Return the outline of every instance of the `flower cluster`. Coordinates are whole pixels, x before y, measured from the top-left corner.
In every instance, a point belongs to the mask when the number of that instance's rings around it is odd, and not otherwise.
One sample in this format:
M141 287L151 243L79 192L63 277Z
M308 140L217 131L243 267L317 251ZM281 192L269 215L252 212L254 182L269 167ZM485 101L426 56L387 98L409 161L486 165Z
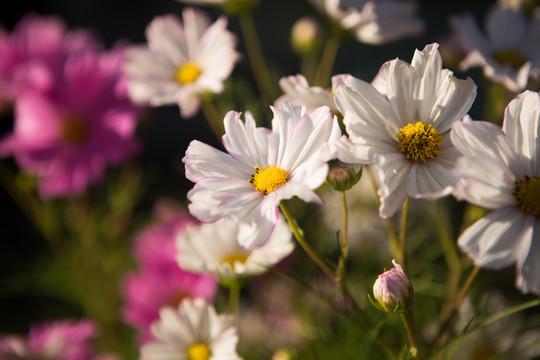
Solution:
M271 38L279 38L278 23L269 12L276 4L252 0L168 0L178 12L154 15L141 29L144 40L137 44L123 39L110 48L89 29L70 29L62 18L28 13L9 31L0 27L0 112L14 121L0 139L0 183L47 246L41 257L21 235L8 235L2 246L25 249L20 258L1 250L0 289L16 299L0 313L2 333L28 333L0 336L0 359L88 360L203 360L347 358L450 358L454 353L467 358L534 358L540 355L539 313L540 297L540 44L540 8L526 0L500 0L488 7L483 33L470 12L449 15L446 41L429 38L419 3L413 0L306 0L314 12L292 19L288 39L300 66L288 67L276 53L263 47L257 29L272 20ZM391 59L386 55L393 43L422 35L419 45ZM26 310L26 297L38 295L51 309L38 316ZM179 134L168 131L161 119L164 107L172 107ZM152 137L174 160L174 165L153 159ZM29 322L31 318L80 318L75 321ZM492 341L492 337L512 339L513 344L497 344ZM473 67L483 67L483 82L477 80ZM214 138L201 138L195 132L202 129ZM362 61L375 61L372 74ZM513 326L490 327L501 320ZM264 20L253 18L261 8ZM391 261L393 269L379 273Z

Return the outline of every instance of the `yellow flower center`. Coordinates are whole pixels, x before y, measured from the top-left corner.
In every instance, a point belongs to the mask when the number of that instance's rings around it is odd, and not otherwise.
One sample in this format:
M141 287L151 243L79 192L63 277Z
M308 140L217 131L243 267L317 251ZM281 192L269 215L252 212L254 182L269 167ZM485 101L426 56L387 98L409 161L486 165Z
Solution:
M230 265L230 266L234 271L235 269L235 264L238 263L245 264L250 254L246 253L231 253L221 259L221 263Z
M540 177L531 177L524 175L521 180L515 182L516 186L513 194L516 201L517 206L519 206L522 212L538 217L540 217Z
M198 343L191 345L187 350L188 360L206 360L210 359L211 353L211 351L207 344L203 343Z
M84 118L77 116L69 116L64 118L62 126L60 132L60 136L62 140L69 144L76 145L81 143L88 137L89 129L87 123Z
M202 71L198 66L191 62L187 62L179 68L176 74L177 81L183 84L187 84L192 83L196 81L200 75Z
M419 121L414 124L409 124L401 128L398 137L398 146L400 151L403 152L410 161L418 162L420 161L424 162L441 154L439 149L442 145L443 136L439 134L439 131L435 128L428 124Z
M523 54L518 51L514 50L501 50L494 53L493 54L494 59L503 64L508 64L515 68L519 68L527 61Z
M252 177L249 181L255 186L255 190L263 193L266 195L270 193L276 189L282 186L287 182L289 175L287 172L277 167L270 167L266 169L262 170L257 166L255 166L256 173L252 175Z

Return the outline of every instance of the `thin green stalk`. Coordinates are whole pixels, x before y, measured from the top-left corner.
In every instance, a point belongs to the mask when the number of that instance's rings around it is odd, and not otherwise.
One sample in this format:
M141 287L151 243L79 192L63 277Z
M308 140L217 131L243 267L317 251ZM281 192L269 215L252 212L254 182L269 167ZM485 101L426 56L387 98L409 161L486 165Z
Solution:
M329 80L332 73L333 68L334 64L339 48L341 41L338 36L332 35L327 41L315 76L314 85L316 85L324 87L328 86Z
M220 114L218 110L213 102L209 100L203 100L201 103L201 107L203 112L212 131L218 140L221 140L222 135L225 133L223 118Z
M276 97L274 92L270 75L260 43L251 12L246 12L239 15L238 17L245 43L251 68L258 88L266 104L272 104Z
M406 313L400 313L400 315L406 331L409 343L409 351L411 355L415 358L416 358L418 351L417 345L415 337L414 332L407 316Z
M240 286L234 282L229 285L228 290L229 288L229 313L232 315L236 318L238 317L239 309L240 290Z
M292 217L287 209L283 203L280 203L280 207L289 224L290 227L295 237L298 242L314 262L318 265L320 269L324 272L333 280L335 280L335 274L333 270L322 260L312 247L308 244L303 235L303 231L299 228L296 222Z
M338 266L336 272L336 279L339 283L341 281L344 275L346 262L348 257L348 208L345 191L341 191L343 210L343 224L342 239L340 253L340 257L338 262Z
M448 312L443 315L443 322L440 329L439 333L436 339L433 344L437 347L442 345L446 341L451 324L454 316L459 308L471 286L474 281L480 270L480 266L475 266L471 271L469 275L463 285L458 295L451 306Z
M399 253L398 262L402 265L404 269L407 269L406 248L406 242L407 226L409 207L409 203L410 201L408 196L403 205L402 209L402 213L400 225L399 242Z

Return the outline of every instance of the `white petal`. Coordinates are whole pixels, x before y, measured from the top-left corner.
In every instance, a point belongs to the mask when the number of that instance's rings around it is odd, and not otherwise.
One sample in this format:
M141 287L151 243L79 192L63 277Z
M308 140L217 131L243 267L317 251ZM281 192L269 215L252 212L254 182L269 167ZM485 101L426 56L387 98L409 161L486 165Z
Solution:
M397 59L384 64L380 71L381 75L386 81L386 91L388 100L395 115L400 121L402 125L417 122L416 110L414 101L411 101L414 97L415 86L418 78L417 73L413 67L407 63Z
M268 130L263 128L257 128L253 117L246 117L246 123L242 122L239 112L229 111L226 115L224 121L226 134L223 137L223 142L226 149L229 154L244 164L253 171L256 165L262 168L267 166L268 150L268 146L267 142Z
M332 116L328 107L320 107L303 115L298 121L292 132L288 141L287 148L279 164L282 168L290 171L294 171L296 167L314 157L326 156L322 152L329 140L334 128L337 124Z
M348 127L350 122L356 119L350 116L351 113L366 123L370 126L387 133L390 139L394 138L399 131L401 124L392 111L390 104L387 99L370 84L359 79L349 76L346 80L346 85L339 86L335 94L335 101L338 108L344 116L344 122Z
M477 87L471 78L464 80L455 78L450 71L446 70L441 72L441 77L437 91L435 101L432 105L432 109L429 115L429 120L442 134L449 130L453 123L463 118L469 110L476 96L476 91Z
M185 157L181 160L185 163L185 173L187 178L193 182L197 182L206 177L221 177L243 179L249 181L254 170L253 168L242 163L227 154L197 140L193 140L188 147Z
M536 92L526 91L511 101L506 109L504 118L503 129L516 150L519 157L524 167L524 172L530 176L538 176L540 173L540 94Z
M463 232L458 239L458 246L473 260L476 265L490 269L500 269L508 266L516 262L518 254L520 250L520 240L527 228L527 223L530 217L525 216L517 209L513 207L507 207L492 212L477 221Z
M516 286L524 293L533 293L540 296L540 222L533 217L529 217L529 222L530 222L524 231L520 240L521 245L519 250L520 252L517 267L518 273L516 281Z
M384 218L392 217L401 207L407 196L405 189L407 179L409 175L410 167L410 163L403 154L399 153L393 154L377 154L374 160L377 167L378 189L378 193L381 204L379 210L379 215Z
M526 20L522 10L516 8L516 9L500 4L495 4L488 12L486 16L486 31L490 39L495 45L497 49L510 49L515 48L518 43L522 40L526 30Z
M263 246L268 242L274 230L277 223L270 220L260 215L259 211L253 211L239 223L239 229L238 240L241 246L245 247L247 249L252 249ZM279 217L279 211L276 207L276 217Z
M455 184L455 178L448 169L435 159L427 161L426 163L416 163L412 165L406 187L407 195L413 198L437 198L449 195L452 191Z
M418 118L414 121L426 122L431 119L430 115L433 109L435 101L439 88L439 83L441 80L442 59L437 49L439 44L429 44L421 51L416 50L411 63L418 76L418 81L415 87L414 97L408 99L415 99L419 103L413 105L417 107L417 114Z
M466 116L462 121L456 122L453 126L450 135L451 140L455 147L466 157L480 157L499 164L515 177L519 177L523 172L515 152L507 137L499 126L485 121L474 121Z
M166 15L154 18L147 28L146 33L146 37L148 41L148 45L151 50L168 57L175 65L180 66L186 59L187 48L184 39L184 30L180 20L176 15Z
M454 192L454 196L460 200L465 200L478 206L490 209L494 209L515 204L515 200L513 193L515 186L514 178L507 172L505 168L498 163L482 157L468 157L459 159L453 172L457 180Z

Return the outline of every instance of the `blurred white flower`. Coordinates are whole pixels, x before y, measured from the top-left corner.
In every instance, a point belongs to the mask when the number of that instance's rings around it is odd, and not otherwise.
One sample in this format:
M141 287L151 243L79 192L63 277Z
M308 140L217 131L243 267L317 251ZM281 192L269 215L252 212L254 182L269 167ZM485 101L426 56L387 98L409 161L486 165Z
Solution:
M257 275L264 272L290 254L294 248L294 243L291 238L291 233L285 221L279 221L268 242L262 247L248 250L241 246L238 241L239 227L237 223L226 219L222 219L212 223L190 226L177 238L177 247L179 252L177 259L181 268L195 272L214 275L219 278L226 279Z
M183 118L193 117L200 108L200 97L208 93L220 93L223 89L223 83L231 73L240 56L235 50L236 36L226 29L228 18L222 17L210 25L210 20L203 12L187 7L183 11L183 21L173 14L156 17L146 29L147 46L134 46L128 52L125 70L129 92L132 99L139 103L147 103L152 106L159 106L178 103Z
M405 37L416 36L422 33L424 29L424 23L419 19L415 17L417 9L417 5L416 1L402 0L309 0L321 13L327 16L334 22L343 29L349 32L360 42L372 44L380 44L400 39Z
M279 85L285 94L279 97L275 102L275 106L279 106L283 102L288 102L292 104L305 106L309 110L313 110L321 106L329 106L333 114L338 112L337 108L334 102L333 93L337 87L343 83L347 75L337 75L332 77L332 89L328 90L318 86L310 86L306 78L300 74L280 78Z
M392 216L402 205L407 196L414 198L434 198L448 195L452 190L455 180L450 171L458 155L447 136L453 123L463 117L471 106L476 94L476 86L471 79L463 80L456 79L450 70L442 69L442 60L437 50L438 44L426 45L423 51L416 51L411 65L398 59L387 62L381 67L378 87L384 88L384 93L380 92L371 84L350 76L346 79L345 83L336 90L335 96L337 107L344 116L344 122L351 142L356 148L357 162L376 165L377 175L379 184L378 193L381 203L379 211L380 216L386 218Z
M235 353L238 340L234 317L216 314L213 306L207 304L204 300L199 298L194 300L187 299L182 302L178 310L169 307L161 308L160 313L160 319L153 324L151 329L156 341L145 344L141 349L141 355L144 360L237 360L241 358Z
M472 14L468 13L461 16L452 16L451 21L452 27L456 34L462 48L466 51L467 55L460 65L461 69L465 70L475 66L483 67L484 75L492 81L503 84L509 90L515 92L522 91L526 86L530 76L536 77L540 76L540 48L537 43L540 38L540 8L536 8L532 15L532 18L528 20L519 4L510 4L501 1L491 7L485 18L486 34L481 33Z
M184 158L186 177L197 184L188 193L190 213L204 222L212 222L227 216L240 223L238 239L241 245L247 248L262 246L269 238L280 218L279 206L281 201L296 196L307 202L322 202L314 191L324 183L328 172L327 162L336 154L334 144L341 134L336 118L332 116L328 107L321 107L307 113L305 108L284 102L279 108L273 108L272 130L257 127L254 119L250 113L246 113L245 124L241 119L241 113L229 111L224 120L226 133L223 137L223 143L228 153L224 153L214 148L195 140L190 143Z
M507 107L502 128L492 123L481 121L474 121L467 117L462 121L455 123L451 135L451 139L455 146L464 156L457 161L454 173L458 180L455 190L455 197L494 211L477 221L460 235L458 242L459 247L470 256L476 265L490 269L500 269L516 263L517 267L516 286L524 293L540 293L540 93L527 91L517 96Z

